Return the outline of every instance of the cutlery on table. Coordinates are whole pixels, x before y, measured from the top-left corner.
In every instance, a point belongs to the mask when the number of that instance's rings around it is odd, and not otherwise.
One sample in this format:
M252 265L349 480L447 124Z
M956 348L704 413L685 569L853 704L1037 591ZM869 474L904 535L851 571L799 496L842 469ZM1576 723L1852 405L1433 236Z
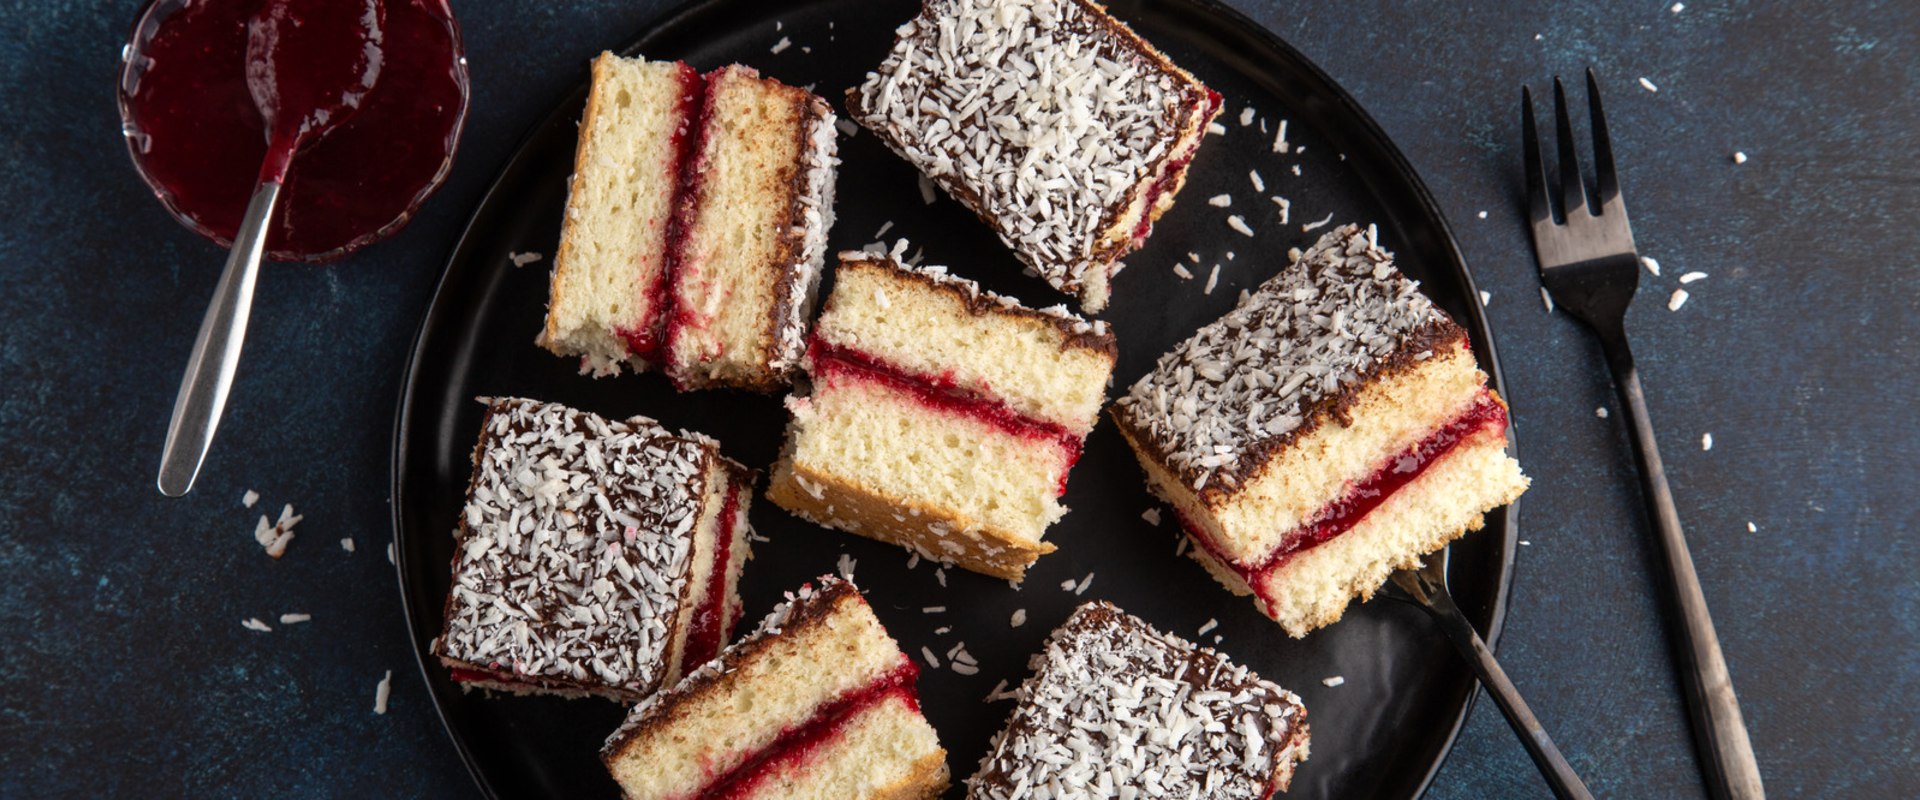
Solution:
M1395 597L1408 600L1428 611L1476 674L1512 727L1557 798L1564 800L1591 800L1592 796L1552 741L1497 662L1492 652L1454 602L1447 587L1448 550L1444 548L1427 558L1425 564L1417 570L1400 570L1391 576L1400 591Z
M1594 191L1590 195L1582 177L1563 85L1557 76L1554 83L1561 213L1557 222L1540 147L1530 90L1523 85L1523 143L1531 228L1541 281L1555 305L1588 325L1598 335L1631 430L1643 492L1649 504L1664 581L1660 581L1671 618L1669 625L1706 786L1712 798L1764 798L1760 775L1719 642L1683 535L1624 328L1624 316L1639 281L1640 265L1620 189L1597 82L1589 68L1587 82L1595 176Z

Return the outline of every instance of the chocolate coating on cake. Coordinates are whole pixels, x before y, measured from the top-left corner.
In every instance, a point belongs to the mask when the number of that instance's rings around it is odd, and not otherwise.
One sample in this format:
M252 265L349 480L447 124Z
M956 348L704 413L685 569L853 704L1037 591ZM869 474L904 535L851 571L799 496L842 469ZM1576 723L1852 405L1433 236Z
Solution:
M864 262L885 264L930 287L953 294L961 299L971 314L1001 313L1035 320L1055 328L1063 337L1063 347L1077 347L1103 354L1110 358L1117 357L1117 343L1107 323L1101 320L1088 320L1072 312L1063 303L1036 309L1024 305L1017 299L981 289L977 282L951 274L943 265L908 265L898 257L906 245L905 240L899 240L890 254L867 251L843 251L838 255L842 262Z
M1290 778L1294 762L1304 758L1308 737L1306 711L1296 696L1212 651L1159 631L1102 600L1084 605L1049 637L1045 650L1033 657L1034 675L1018 689L1019 706L984 758L979 772L969 780L969 800L1009 800L1033 796L1030 788L1047 787L1056 798L1114 797L1119 786L1134 787L1140 797L1266 798Z
M1145 184L1172 157L1174 141L1211 109L1208 90L1087 0L926 0L921 14L898 29L895 45L881 65L848 94L849 114L994 228L1006 245L1056 289L1079 294L1088 269L1103 269L1132 242L1131 231L1117 238L1107 235L1131 204L1144 202Z
M770 371L784 378L796 370L805 351L805 338L823 271L828 231L833 225L836 172L838 164L836 118L826 102L806 90L778 85L807 109L807 119L797 130L799 166L792 177L787 226L781 237L780 261L788 267L776 285L770 319Z
M498 674L517 683L638 698L654 690L662 678L671 627L687 594L693 530L702 504L708 444L673 436L646 417L614 421L552 403L509 398L490 400L457 539L452 587L445 610L446 628L433 647L442 659Z
M1364 383L1414 365L1464 341L1465 333L1394 267L1391 253L1377 246L1373 230L1349 224L1327 234L1225 316L1203 328L1169 352L1113 406L1114 418L1178 478L1206 496L1234 489L1276 451L1329 420L1347 422L1346 412Z

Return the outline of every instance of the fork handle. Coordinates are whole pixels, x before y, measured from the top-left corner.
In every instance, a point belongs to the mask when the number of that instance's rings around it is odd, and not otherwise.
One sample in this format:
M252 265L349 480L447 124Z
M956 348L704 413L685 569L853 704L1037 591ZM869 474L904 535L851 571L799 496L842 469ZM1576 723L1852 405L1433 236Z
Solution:
M1719 641L1685 540L1647 409L1643 390L1623 331L1602 332L1603 346L1632 430L1632 444L1659 545L1660 565L1667 572L1663 596L1679 625L1669 625L1696 743L1709 796L1717 800L1761 800L1765 795L1759 770Z

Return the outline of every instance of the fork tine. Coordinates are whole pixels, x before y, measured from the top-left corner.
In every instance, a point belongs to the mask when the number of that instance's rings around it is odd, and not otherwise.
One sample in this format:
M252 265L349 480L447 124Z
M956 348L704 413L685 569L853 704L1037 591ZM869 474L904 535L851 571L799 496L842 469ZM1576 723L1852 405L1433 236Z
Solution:
M1525 181L1531 218L1536 230L1542 225L1552 225L1551 207L1546 188L1546 175L1541 153L1530 87L1522 85L1523 113L1523 154Z
M1588 97L1590 109L1592 142L1596 169L1596 188L1595 205L1604 212L1607 205L1613 203L1620 198L1620 189L1598 83L1593 68L1588 68L1586 76Z
M1584 185L1562 81L1556 76L1554 80L1554 93L1558 147L1558 167L1563 201L1562 218L1571 219L1577 210L1587 207Z

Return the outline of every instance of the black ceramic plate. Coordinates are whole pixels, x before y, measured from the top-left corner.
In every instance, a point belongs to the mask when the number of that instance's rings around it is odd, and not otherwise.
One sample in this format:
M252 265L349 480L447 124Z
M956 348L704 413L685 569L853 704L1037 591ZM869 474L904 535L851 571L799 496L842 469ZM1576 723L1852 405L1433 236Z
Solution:
M1448 750L1474 696L1472 678L1418 609L1384 598L1353 607L1339 624L1295 641L1176 552L1176 530L1142 520L1152 502L1133 458L1107 420L1091 437L1064 499L1072 510L1047 536L1060 550L1039 560L1022 587L951 568L940 583L930 562L909 571L906 551L814 526L756 498L751 521L771 542L756 545L742 585L749 627L785 593L849 555L877 613L908 652L944 652L963 640L982 668L976 676L929 668L919 682L926 713L939 731L957 782L971 773L1011 704L982 702L1001 680L1017 685L1046 634L1080 602L1102 597L1168 631L1209 643L1303 696L1313 727L1312 759L1299 770L1290 797L1414 797L1422 791ZM554 251L585 86L535 127L476 212L454 252L416 343L398 416L394 470L395 521L401 588L424 675L452 738L486 795L616 797L595 754L624 711L613 703L464 694L424 652L440 627L455 528L480 417L479 395L525 395L617 416L641 413L716 436L730 455L761 468L775 460L786 420L779 398L730 392L674 393L657 373L593 381L533 344L546 301L548 263L514 268L509 253ZM1500 382L1492 346L1471 279L1432 198L1385 135L1338 85L1283 41L1218 3L1115 1L1111 11L1226 97L1224 134L1204 142L1180 199L1115 283L1109 319L1121 344L1115 387L1129 386L1168 347L1232 307L1238 294L1281 269L1289 247L1304 247L1326 230L1302 231L1312 221L1375 223L1404 270L1470 331L1480 363ZM704 70L737 60L835 101L881 59L897 25L916 14L916 0L814 0L810 2L711 0L686 7L647 31L628 52L687 61ZM946 197L924 204L914 171L864 131L842 140L835 250L873 242L884 223L935 262L1039 306L1066 300L1029 276L981 223ZM1453 585L1470 618L1494 640L1502 618L1514 536L1513 513L1502 509L1454 548ZM1280 155L1270 146L1283 119L1295 152ZM1258 233L1251 239L1228 228L1227 214L1242 214ZM1190 252L1200 256L1189 281L1172 271ZM1291 199L1291 224L1281 225L1272 194ZM1207 198L1230 193L1231 209L1213 208ZM1083 596L1060 588L1093 576ZM1220 265L1217 289L1202 292L1215 263ZM1008 623L1016 609L1026 610L1025 626ZM1264 193L1251 186L1253 169L1265 179Z

